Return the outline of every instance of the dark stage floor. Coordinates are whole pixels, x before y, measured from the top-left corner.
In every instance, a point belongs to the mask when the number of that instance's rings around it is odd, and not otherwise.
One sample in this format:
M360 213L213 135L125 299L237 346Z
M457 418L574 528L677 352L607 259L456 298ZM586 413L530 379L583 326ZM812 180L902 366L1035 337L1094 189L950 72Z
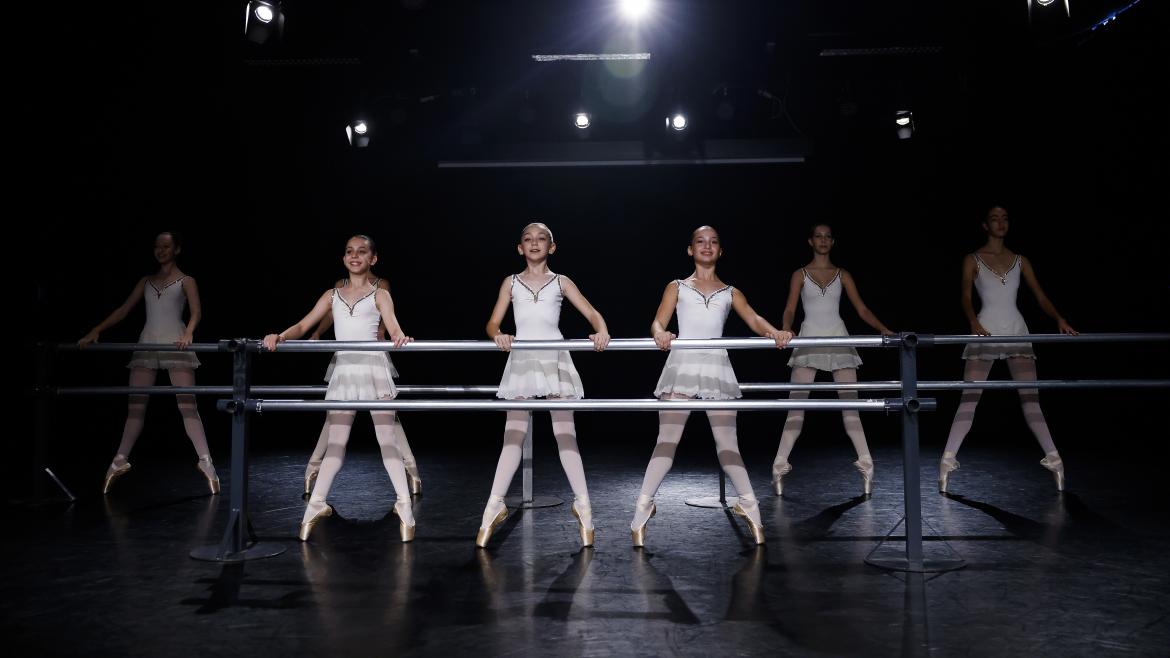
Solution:
M69 508L9 508L1 602L6 649L57 655L469 655L1165 655L1170 643L1170 538L1158 465L1125 466L1084 451L1065 452L1070 491L1058 496L1033 444L1022 436L1018 448L965 448L949 499L932 493L934 466L923 469L929 556L962 555L966 569L923 578L869 567L862 560L899 518L902 501L900 457L892 448L878 449L875 495L861 500L847 447L832 450L801 444L783 501L767 493L767 462L758 459L751 470L761 499L768 544L760 549L749 545L745 527L722 511L685 506L684 497L715 493L714 459L681 462L662 487L646 550L631 549L628 525L649 445L585 454L598 530L595 550L580 550L568 505L513 513L486 551L472 544L494 465L490 451L452 455L418 446L425 491L416 501L417 541L399 544L390 485L374 453L354 452L334 487L337 515L319 526L308 545L297 542L303 454L256 454L252 471L253 521L262 538L288 547L280 557L228 566L191 560L189 549L220 540L229 496L208 497L190 463L142 460L105 499L90 493ZM536 491L570 499L569 489L548 445L538 446ZM87 487L96 492L100 467Z

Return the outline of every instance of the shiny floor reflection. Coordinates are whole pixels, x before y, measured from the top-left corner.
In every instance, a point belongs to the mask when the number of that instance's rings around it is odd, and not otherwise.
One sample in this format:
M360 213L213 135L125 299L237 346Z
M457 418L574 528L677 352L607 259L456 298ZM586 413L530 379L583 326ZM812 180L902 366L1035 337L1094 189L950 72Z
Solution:
M760 505L769 543L755 548L741 521L723 510L686 507L684 497L715 494L714 459L682 461L665 481L643 550L630 548L628 525L641 476L642 450L587 456L598 542L582 550L567 503L572 498L554 455L538 449L536 488L567 500L563 506L513 512L484 551L472 544L491 475L491 454L419 455L425 492L414 500L419 533L414 543L400 544L389 484L375 453L352 453L334 488L335 515L318 526L309 543L296 542L302 455L260 454L252 465L252 519L261 538L289 546L280 557L227 566L189 560L190 548L219 541L229 498L203 496L184 464L144 463L109 497L90 495L64 508L10 508L0 611L8 648L53 647L52 654L235 655L246 652L289 655L520 654L597 655L1058 655L1159 654L1170 644L1170 535L1151 481L1109 467L1090 473L1073 452L1065 460L1078 469L1063 497L1023 450L970 450L949 496L932 492L933 468L922 471L927 544L946 544L967 560L965 570L927 576L881 571L862 560L901 517L900 461L896 450L877 451L878 477L873 497L857 496L855 474L839 452L808 449L786 484L785 498L764 497ZM752 474L760 493L767 490L767 463L756 459Z

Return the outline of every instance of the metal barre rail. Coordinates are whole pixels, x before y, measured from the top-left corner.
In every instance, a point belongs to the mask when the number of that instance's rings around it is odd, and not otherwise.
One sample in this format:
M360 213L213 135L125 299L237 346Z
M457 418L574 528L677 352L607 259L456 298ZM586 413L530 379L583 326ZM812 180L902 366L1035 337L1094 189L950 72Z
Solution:
M316 411L339 410L372 411L445 411L449 410L466 411L531 410L622 411L783 410L800 409L819 410L899 411L913 404L914 410L934 410L937 403L932 399L915 399L889 398L857 400L715 400L683 399L679 400L637 399L533 400L410 400L347 401L339 400L284 400L248 399L242 403L245 410L260 413L271 411ZM221 400L217 406L224 411L238 411L241 403L234 400Z
M1112 342L1116 343L1129 342L1159 342L1170 341L1170 333L1132 333L1114 332L1071 335L1059 334L1037 334L1006 336L948 335L918 335L922 345L928 345L932 342L936 345L990 343L1045 343Z
M939 391L977 389L1112 389L1135 388L1170 388L1170 379L1117 379L1113 380L1041 380L1027 381L1005 380L969 381L931 381L919 382L918 389ZM89 387L65 387L54 389L57 395L230 395L234 390L229 386L204 385L187 387L173 386L132 387L128 386ZM803 384L786 382L782 383L740 383L741 391L750 393L800 391L879 391L900 390L901 382L896 380L847 383L818 382ZM499 388L494 385L401 385L396 388L400 394L495 394ZM258 395L323 395L328 388L323 385L253 386L248 392Z

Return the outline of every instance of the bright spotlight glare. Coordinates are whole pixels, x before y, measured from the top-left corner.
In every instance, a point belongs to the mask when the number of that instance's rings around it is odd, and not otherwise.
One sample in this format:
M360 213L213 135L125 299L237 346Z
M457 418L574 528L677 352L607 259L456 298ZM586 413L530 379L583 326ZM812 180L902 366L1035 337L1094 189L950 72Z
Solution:
M368 129L367 124L363 121L357 121L354 125L353 129L355 133L359 135L363 135L367 133Z
M269 6L261 4L262 5L257 6L254 12L258 20L264 23L268 23L272 21L274 17L273 9Z
M650 0L620 0L619 5L622 12L628 19L636 20L642 17L648 13L651 4Z
M675 130L681 131L685 129L687 125L687 119L683 114L679 113L673 116L671 120L671 127Z
M896 118L896 124L903 126L909 125L911 120L909 116L904 116Z
M577 128L582 129L587 129L590 125L590 118L588 114L584 113L577 113L575 116L574 123Z

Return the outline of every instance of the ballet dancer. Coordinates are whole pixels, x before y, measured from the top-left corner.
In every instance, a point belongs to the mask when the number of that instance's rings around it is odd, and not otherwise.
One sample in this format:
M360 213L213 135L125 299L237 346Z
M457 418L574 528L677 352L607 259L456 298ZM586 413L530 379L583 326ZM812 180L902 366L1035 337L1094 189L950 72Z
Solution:
M604 350L610 339L605 321L568 277L553 273L548 266L548 257L556 251L556 244L548 225L537 222L524 227L517 250L527 263L524 271L507 277L501 285L486 331L499 348L510 353L497 394L500 399L582 399L584 394L580 378L567 351L543 350L512 350L513 340L558 340L563 338L559 328L561 301L567 299L589 322L595 332L589 336L597 352ZM490 494L476 537L476 546L486 547L493 533L508 516L504 498L521 460L522 444L528 430L529 416L526 411L508 411L503 443ZM561 463L576 498L569 509L577 521L582 547L593 546L595 536L591 509L582 460L578 449L573 411L550 411ZM500 326L510 304L517 329L514 336L503 332Z
M348 240L342 260L349 273L349 285L334 288L322 294L310 312L298 322L279 334L268 334L263 340L264 348L275 352L279 343L305 335L328 314L332 314L336 340L346 341L376 341L379 321L383 322L395 348L409 343L412 339L403 332L395 315L392 298L386 290L368 284L370 268L378 262L376 244L367 235L356 235ZM386 352L344 352L337 352L325 400L386 400L397 396ZM342 465L355 411L330 410L328 414L329 439L317 480L305 511L298 535L301 541L307 541L314 527L333 511L326 501L334 479ZM393 510L398 517L401 541L413 541L416 527L405 472L392 429L395 415L394 411L370 411L384 466L390 478L397 497Z
M1029 260L1005 247L1005 240L1010 224L1007 210L1001 206L992 206L981 223L987 239L983 247L963 259L961 304L969 320L972 334L983 336L1028 334L1029 330L1017 306L1017 295L1021 279L1026 282L1042 310L1056 322L1060 334L1078 334L1062 317L1041 288ZM985 381L996 360L1005 360L1014 380L1033 381L1037 379L1036 357L1030 343L973 343L967 345L961 357L966 360L964 375L965 381ZM968 389L963 391L939 466L938 484L941 494L947 491L951 473L959 468L956 456L962 442L971 428L982 389ZM1062 460L1055 446L1041 408L1037 389L1018 389L1025 420L1045 454L1040 464L1053 473L1057 490L1064 491L1065 477ZM971 294L972 286L978 292L982 307L976 315Z
M862 320L883 335L894 334L864 305L852 274L832 263L830 253L835 243L831 227L826 224L812 226L808 242L813 251L813 261L791 275L789 293L783 316L783 329L791 330L798 302L803 306L804 316L799 333L800 337L836 337L849 335L839 311L843 291ZM853 347L795 348L788 364L792 369L791 379L792 383L812 383L818 371L829 372L836 383L852 383L857 381L857 368L863 363ZM792 409L787 416L772 471L772 483L777 496L782 495L783 477L793 470L788 458L802 430L805 411ZM842 411L844 426L858 457L853 466L861 473L863 494L871 495L874 467L859 414L856 410ZM789 399L807 399L810 391L792 391ZM840 399L858 399L856 391L838 391Z
M202 317L200 298L196 281L179 268L176 259L182 250L181 239L175 232L162 232L155 237L153 255L159 266L158 272L139 279L126 300L105 319L77 342L82 348L99 340L100 333L122 321L141 300L145 300L146 321L138 343L172 343L184 351L193 341L193 334ZM194 370L200 365L196 354L189 352L167 352L142 351L133 353L129 365L129 387L154 386L158 370L166 369L171 385L189 387L195 385ZM108 494L116 480L130 471L129 455L143 428L149 396L131 395L121 442L104 478L103 494ZM198 456L197 469L203 474L213 495L220 493L220 483L211 459L204 429L194 395L176 395L185 430ZM184 306L189 307L188 322L182 322Z
M667 285L650 329L655 342L661 350L670 350L673 338L717 338L722 336L726 319L733 308L754 333L773 339L779 349L785 347L793 335L791 331L777 329L754 311L740 290L722 282L716 274L716 264L723 254L718 232L710 226L701 226L693 232L687 253L694 261L694 271L688 278L676 280ZM678 349L670 352L654 393L662 400L697 398L715 400L741 398L741 392L726 351L719 349ZM689 411L660 411L657 443L647 468L630 527L634 547L644 547L647 521L656 513L654 497L662 481L670 469L688 417ZM706 412L715 441L719 462L736 489L739 499L732 511L746 520L756 544L764 544L764 534L758 504L739 450L736 429L736 411L710 411ZM677 310L680 331L677 336L666 328Z
M422 483L415 460L403 428L399 414L395 414L393 429L397 447L400 453L407 476L411 495L420 495ZM304 498L309 498L328 445L329 423L327 418L323 425L317 442L307 465L304 477ZM333 325L332 314L326 314L320 323L309 336L309 340L318 340ZM389 292L389 286L387 281L370 273L366 284L369 289L380 288ZM330 381L336 361L335 353L328 366L325 381ZM381 341L385 339L385 327L379 319L377 340ZM338 279L334 287L339 289L349 284L349 279ZM390 366L392 377L398 378L399 374L391 359Z

